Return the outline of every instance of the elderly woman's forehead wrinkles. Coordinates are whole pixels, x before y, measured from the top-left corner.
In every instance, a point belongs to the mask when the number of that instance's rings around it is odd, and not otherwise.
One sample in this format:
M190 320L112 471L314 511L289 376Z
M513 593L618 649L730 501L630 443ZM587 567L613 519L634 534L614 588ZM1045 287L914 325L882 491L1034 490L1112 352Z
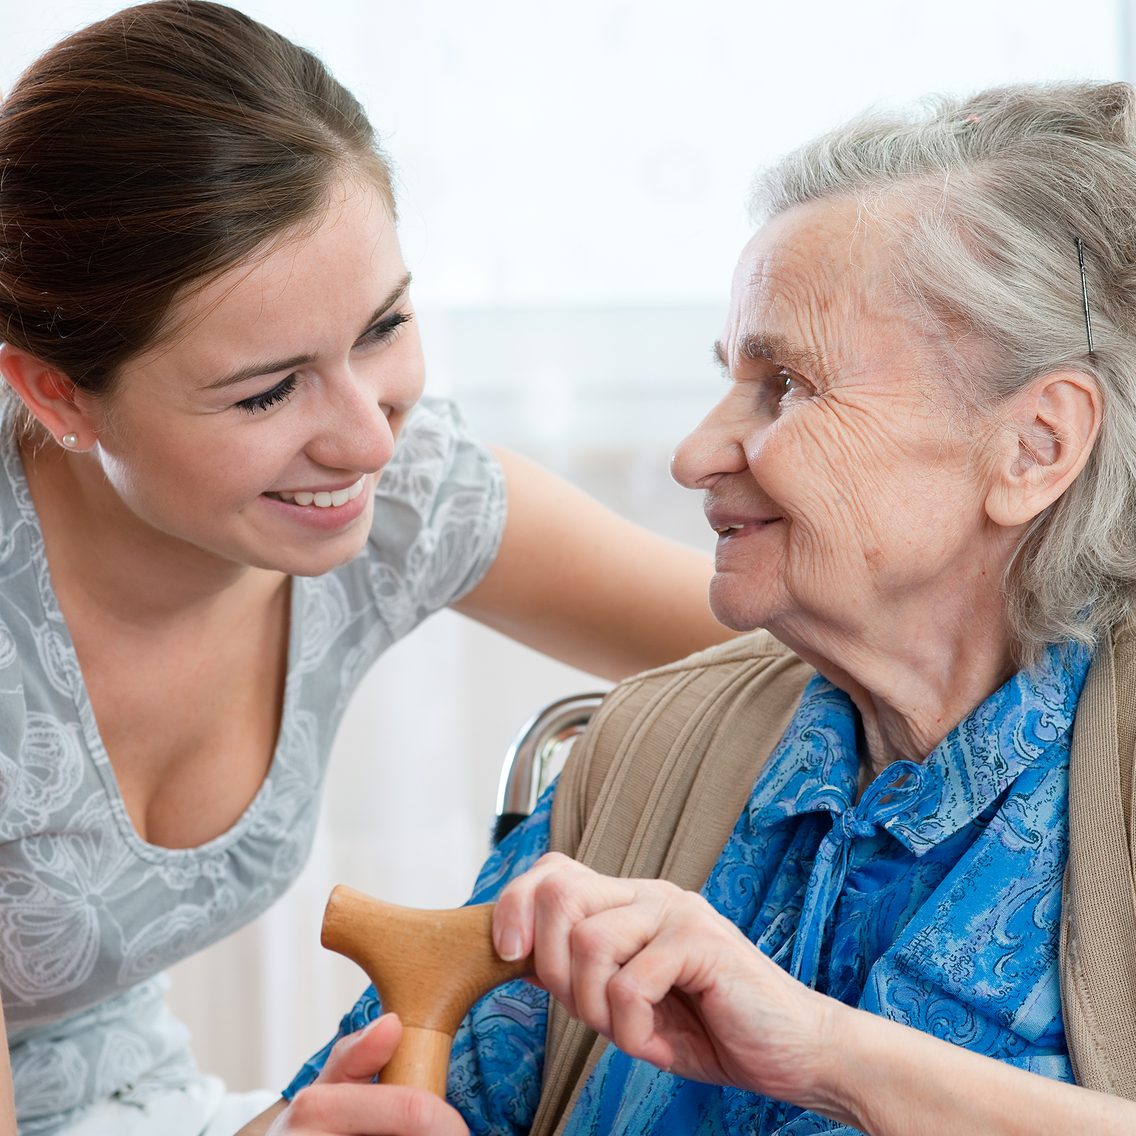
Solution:
M834 371L834 360L825 348L826 338L819 332L833 322L826 315L827 304L798 285L779 294L744 298L736 307L727 335L724 339L722 357L735 366L757 362L786 367L814 378L828 379Z

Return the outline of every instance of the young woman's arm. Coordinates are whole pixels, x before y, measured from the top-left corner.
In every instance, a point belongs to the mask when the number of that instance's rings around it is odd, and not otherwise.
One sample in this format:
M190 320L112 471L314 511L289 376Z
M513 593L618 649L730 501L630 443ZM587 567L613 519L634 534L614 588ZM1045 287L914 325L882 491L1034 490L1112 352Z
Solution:
M6 1044L0 1059L0 1136L16 1136L17 1130L14 1097L8 1048ZM6 1035L2 1002L0 1002L0 1032Z
M534 463L506 451L497 451L508 484L508 518L498 557L481 583L454 606L457 610L525 644L579 668L613 680L668 662L730 637L732 633L712 618L706 594L713 569L709 558L631 523Z

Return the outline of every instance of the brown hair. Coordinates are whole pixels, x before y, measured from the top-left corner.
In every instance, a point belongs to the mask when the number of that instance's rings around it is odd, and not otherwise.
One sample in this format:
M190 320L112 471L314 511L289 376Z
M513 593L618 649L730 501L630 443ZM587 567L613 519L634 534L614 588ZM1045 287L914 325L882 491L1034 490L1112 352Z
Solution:
M154 340L179 289L230 268L267 240L318 214L335 179L359 172L380 188L393 212L390 173L362 108L313 54L235 10L206 0L161 0L128 8L65 39L31 64L0 107L0 338L61 369L78 387L95 394L109 390L118 367Z

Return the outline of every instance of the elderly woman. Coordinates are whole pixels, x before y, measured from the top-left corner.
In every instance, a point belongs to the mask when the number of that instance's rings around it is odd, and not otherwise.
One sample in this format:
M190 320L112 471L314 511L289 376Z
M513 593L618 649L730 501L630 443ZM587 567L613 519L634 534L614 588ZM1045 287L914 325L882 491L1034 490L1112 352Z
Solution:
M488 863L477 898L500 896L493 935L506 959L532 950L541 986L505 985L476 1006L457 1038L446 1103L365 1082L385 1060L401 1028L392 1016L315 1058L291 1087L272 1132L486 1132L645 1133L1098 1133L1136 1130L1136 1104L1075 1086L1059 987L1062 885L1069 849L1069 755L1082 738L1115 737L1107 701L1088 694L1114 660L1114 634L1129 617L1136 581L1136 345L1131 324L1136 240L1136 93L1115 84L999 89L910 118L866 117L794 153L760 182L761 229L742 252L718 355L730 381L723 399L674 455L675 477L704 494L707 519L719 536L712 608L730 627L771 631L627 683L611 697L583 763L606 749L599 775L571 773ZM681 717L669 744L693 787L718 777L722 835L692 893L658 880L614 878L545 850L566 847L618 873L657 843L659 720ZM565 1011L611 1040L550 1108L548 1098L565 1065L562 1022L547 1033L548 992ZM649 804L611 868L605 814L638 792ZM714 842L685 800L665 832L677 848ZM725 751L749 750L740 796L720 768ZM343 1023L347 1034L378 1014L370 992Z

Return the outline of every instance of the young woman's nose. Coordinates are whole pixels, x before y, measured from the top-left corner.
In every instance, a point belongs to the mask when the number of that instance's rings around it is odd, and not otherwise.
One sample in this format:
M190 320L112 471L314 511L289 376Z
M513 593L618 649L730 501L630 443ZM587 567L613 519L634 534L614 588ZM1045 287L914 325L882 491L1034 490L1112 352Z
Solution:
M382 469L389 461L393 452L395 437L390 418L390 404L384 401L384 391L381 386L363 376L345 371L334 380L320 430L309 447L310 456L324 467L351 471L372 472Z
M713 409L693 431L677 445L671 459L671 474L675 481L687 489L707 489L720 475L744 471L748 467L742 440L737 430L733 429L723 405Z

